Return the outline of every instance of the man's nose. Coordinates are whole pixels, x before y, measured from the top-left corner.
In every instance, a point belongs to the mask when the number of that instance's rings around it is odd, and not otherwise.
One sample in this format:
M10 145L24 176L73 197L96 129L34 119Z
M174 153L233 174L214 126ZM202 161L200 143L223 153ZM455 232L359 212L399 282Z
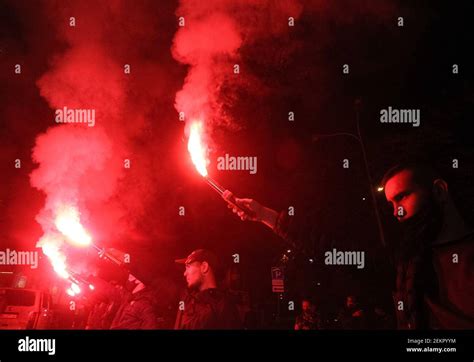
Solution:
M393 211L393 216L398 219L400 216L399 214L398 216L398 208L395 207Z
M399 220L405 216L406 214L405 210L404 209L401 205L395 205L393 209L393 216Z

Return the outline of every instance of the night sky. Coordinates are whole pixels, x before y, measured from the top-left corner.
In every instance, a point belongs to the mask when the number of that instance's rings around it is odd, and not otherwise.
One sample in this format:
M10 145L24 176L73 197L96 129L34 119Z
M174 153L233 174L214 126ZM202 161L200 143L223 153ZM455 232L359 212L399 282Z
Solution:
M206 122L212 139L209 173L238 196L253 198L278 211L294 205L296 215L310 218L323 236L320 245L305 245L316 253L329 246L367 252L366 270L343 267L329 272L316 255L316 264L309 267L303 255L288 264L289 296L308 294L327 302L342 303L341 297L353 292L389 305L392 282L388 251L397 242L393 222L385 208L383 193L376 194L389 247L383 248L379 239L360 144L349 136L322 136L342 132L356 134L356 108L360 117L360 127L374 188L387 168L398 161L424 156L434 161L446 174L453 193L465 217L472 223L473 177L472 116L474 100L471 48L474 43L473 1L446 2L354 1L282 1L271 7L271 1L239 1L202 5L197 1L0 1L0 168L1 172L0 221L2 248L33 249L43 232L35 218L45 204L46 193L31 185L31 173L40 166L32 157L38 135L71 126L54 123L54 110L63 105L98 109L97 127L79 126L83 132L102 128L112 147L104 168L80 176L79 190L87 210L85 224L99 245L127 251L132 255L131 267L139 274L184 283L174 260L201 246L213 249L230 262L232 254L239 253L244 279L256 302L265 303L271 294L270 267L276 264L287 246L261 224L239 221L196 172L186 150L185 122L179 121L175 95L191 82L189 74L196 69L208 83L209 100ZM421 110L421 125L380 123L379 111L387 106ZM225 154L258 157L258 172L216 170L216 159ZM241 37L234 50L215 53L193 37L196 32L216 34L215 42L224 48L233 36L232 30ZM57 142L44 162L64 157L66 163L71 144L59 135L50 134L45 142ZM90 159L100 158L101 147L96 152L85 143L81 153ZM185 16L188 32L178 39L178 17ZM229 33L213 28L213 22L220 24L228 20L233 26ZM130 169L117 169L125 157L133 162ZM123 74L123 64L131 64L131 74ZM342 159L350 159L350 169L342 168ZM453 158L459 159L459 169L451 168ZM233 74L233 64L240 64L240 74ZM76 27L69 26L70 15L76 17ZM287 26L290 15L296 19L294 27ZM295 121L287 121L289 111L295 112ZM453 64L459 64L459 74L452 74ZM185 216L178 216L179 206L185 206ZM22 66L21 75L14 72L16 63ZM194 89L191 98L201 96L200 89ZM206 57L212 57L212 64L201 65ZM350 66L349 74L343 74L343 63ZM14 168L16 158L21 160L21 168ZM180 48L188 40L189 52ZM403 16L403 27L396 23Z

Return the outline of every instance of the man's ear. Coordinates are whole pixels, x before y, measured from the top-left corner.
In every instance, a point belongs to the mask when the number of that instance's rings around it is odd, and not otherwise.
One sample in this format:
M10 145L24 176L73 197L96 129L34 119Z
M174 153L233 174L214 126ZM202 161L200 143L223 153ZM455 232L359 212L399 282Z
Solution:
M201 263L201 271L202 273L206 273L208 272L210 267L208 263L205 261Z
M434 180L433 185L433 192L435 199L439 202L443 202L447 201L449 195L447 182L444 180L439 178L439 179Z

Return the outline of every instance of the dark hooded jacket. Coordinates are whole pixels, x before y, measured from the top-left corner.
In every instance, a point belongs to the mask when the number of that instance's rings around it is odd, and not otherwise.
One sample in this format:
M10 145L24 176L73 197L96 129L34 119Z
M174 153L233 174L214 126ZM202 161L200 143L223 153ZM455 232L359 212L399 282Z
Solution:
M242 327L237 307L226 293L218 289L212 288L195 293L188 293L181 304L176 318L175 329L186 329L190 330L207 329L238 329Z

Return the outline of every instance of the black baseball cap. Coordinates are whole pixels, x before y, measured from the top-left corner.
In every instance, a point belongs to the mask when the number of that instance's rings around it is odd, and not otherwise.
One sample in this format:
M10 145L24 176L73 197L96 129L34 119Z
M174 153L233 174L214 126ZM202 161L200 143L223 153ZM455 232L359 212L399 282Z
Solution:
M197 261L200 262L206 262L212 267L216 270L219 266L219 262L217 256L212 252L208 250L204 249L196 249L198 250L194 250L191 254L189 254L187 258L180 259L176 259L175 262L181 264L190 264Z

